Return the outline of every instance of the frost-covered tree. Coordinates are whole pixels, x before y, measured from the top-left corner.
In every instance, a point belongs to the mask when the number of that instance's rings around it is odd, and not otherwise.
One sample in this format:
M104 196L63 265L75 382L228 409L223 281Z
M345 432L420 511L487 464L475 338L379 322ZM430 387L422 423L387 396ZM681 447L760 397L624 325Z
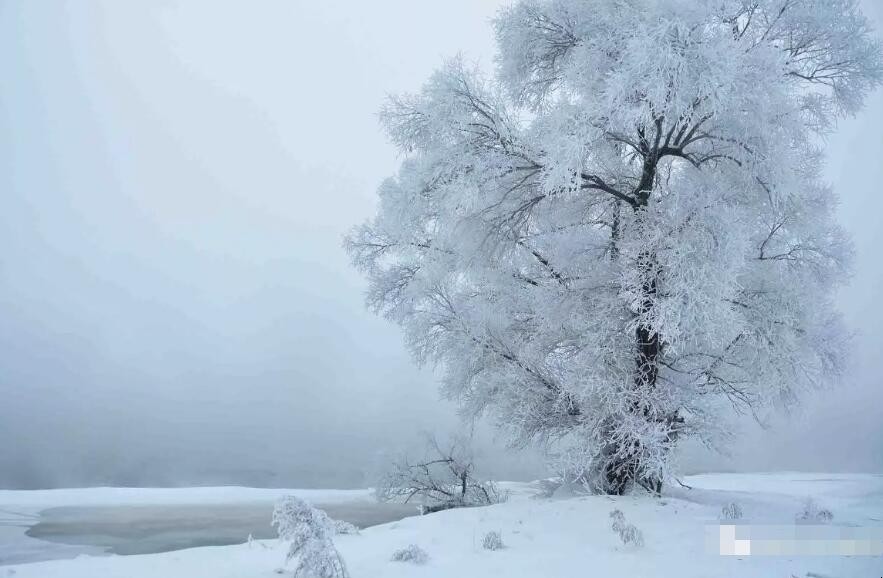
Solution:
M480 480L476 476L474 459L468 439L461 436L454 437L447 445L442 446L435 437L427 436L426 451L421 459L411 460L406 456L402 456L391 464L379 481L375 493L379 501L401 500L404 504L416 498L423 502L421 510L424 514L452 508L489 505L506 501L508 494L492 482Z
M313 507L306 501L295 496L284 496L277 503L273 511L272 525L276 527L280 540L291 543L285 561L297 560L293 574L294 578L350 578L344 561L334 545L333 536L338 532L335 524L324 512Z
M851 245L833 218L835 197L820 178L822 140L842 115L855 112L881 77L880 48L854 0L521 0L495 20L499 52L496 76L488 78L456 58L434 74L420 93L392 98L382 112L382 123L405 156L397 175L381 185L379 214L347 237L348 251L370 280L369 305L401 325L418 361L437 363L444 371L444 389L474 415L490 410L518 443L543 442L602 490L619 494L634 482L659 490L673 443L689 434L710 443L723 408L755 414L796 401L801 390L830 381L843 367L844 332L830 301L848 266Z

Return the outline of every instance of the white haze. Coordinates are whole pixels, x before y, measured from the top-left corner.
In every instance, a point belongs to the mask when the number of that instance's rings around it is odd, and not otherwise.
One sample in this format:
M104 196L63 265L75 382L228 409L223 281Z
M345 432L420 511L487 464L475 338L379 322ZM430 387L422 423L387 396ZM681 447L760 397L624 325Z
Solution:
M377 125L376 113L387 94L416 89L443 59L459 51L489 67L493 63L490 19L501 2L457 0L442 3L270 0L246 3L201 1L107 2L0 2L0 326L0 487L42 487L63 485L232 483L266 485L349 486L364 484L379 454L408 446L421 429L445 431L456 426L454 405L439 400L432 371L415 369L394 327L363 310L363 284L340 247L343 232L373 213L375 186L395 169L397 157ZM877 304L883 273L879 255L883 140L883 91L876 92L859 118L847 120L829 143L828 177L842 198L841 219L857 242L856 274L841 296L841 307L857 334L853 377L839 390L809 401L803 414L763 432L747 424L747 438L729 459L687 448L684 468L855 470L883 471L882 315ZM496 477L526 477L543 473L535 455L510 455L482 428L483 459ZM883 5L867 0L866 11L883 31Z

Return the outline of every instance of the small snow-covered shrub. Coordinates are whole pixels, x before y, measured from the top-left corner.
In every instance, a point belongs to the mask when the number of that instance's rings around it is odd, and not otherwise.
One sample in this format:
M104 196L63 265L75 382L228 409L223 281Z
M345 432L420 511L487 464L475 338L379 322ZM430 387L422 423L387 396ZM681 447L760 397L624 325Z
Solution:
M723 506L719 517L720 520L738 520L742 518L743 514L741 506L737 502L732 502Z
M643 534L637 527L626 522L623 512L617 509L610 512L611 524L611 529L619 535L620 539L624 545L629 546L642 547L644 544Z
M280 540L290 542L290 548L285 561L297 558L297 563L293 576L297 578L349 578L345 563L334 545L332 538L335 534L335 526L324 512L313 507L305 501L294 496L284 496L277 502L273 514L272 524L276 527Z
M537 499L551 498L561 488L564 483L564 479L559 477L554 478L550 478L537 481L535 485L538 492L533 497Z
M391 560L398 562L408 562L420 565L425 564L429 558L428 554L421 548L415 544L410 544L408 547L395 551L392 556Z
M503 549L505 547L502 540L500 531L490 531L484 535L482 542L482 546L484 549L494 551Z
M342 520L338 520L334 519L336 520L331 520L334 530L335 534L342 535L350 535L359 534L360 528L353 524Z
M494 482L481 480L476 477L474 459L468 438L456 437L447 445L441 445L436 438L429 436L426 441L426 452L424 457L416 461L411 461L404 455L390 465L390 469L383 474L377 484L374 496L380 501L400 501L406 503L415 498L422 500L421 515L453 508L492 505L508 500L509 492L500 488Z
M833 515L831 511L820 506L812 497L806 499L803 505L803 509L797 514L796 519L798 522L811 523L828 523L833 519Z

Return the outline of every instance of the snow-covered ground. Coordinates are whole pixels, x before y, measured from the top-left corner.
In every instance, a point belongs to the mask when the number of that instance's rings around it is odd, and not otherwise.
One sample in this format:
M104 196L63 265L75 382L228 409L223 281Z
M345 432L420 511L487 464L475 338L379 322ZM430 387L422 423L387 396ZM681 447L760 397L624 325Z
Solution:
M728 474L692 476L683 481L693 489L672 488L661 500L647 496L606 497L598 496L531 500L528 485L511 485L516 491L509 503L483 508L452 510L369 528L358 535L339 536L336 541L354 578L414 577L437 578L485 578L489 576L559 578L579 576L678 578L744 577L749 578L877 578L883 574L883 556L721 556L709 543L709 535L717 536L721 506L736 501L745 513L740 523L758 525L792 525L807 496L834 512L833 525L883 529L883 475L769 474ZM39 578L274 578L283 561L286 548L272 540L234 546L209 547L143 556L83 556L73 559L0 567L0 577ZM624 547L609 527L609 512L617 508L644 533L644 548ZM420 565L390 561L393 551L416 543L430 555L427 563ZM487 531L500 531L506 547L498 551L483 550L480 542ZM1 509L13 505L9 492L0 497ZM301 496L323 503L332 495Z

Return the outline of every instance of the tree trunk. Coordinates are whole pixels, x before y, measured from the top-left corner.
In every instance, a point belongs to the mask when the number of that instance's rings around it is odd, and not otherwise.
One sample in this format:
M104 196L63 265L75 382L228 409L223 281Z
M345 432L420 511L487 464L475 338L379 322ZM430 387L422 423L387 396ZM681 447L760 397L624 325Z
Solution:
M643 282L641 288L642 295L638 313L645 321L639 324L635 331L635 368L632 386L635 392L653 390L656 386L659 368L660 342L658 333L646 319L651 313L655 303L659 271L655 256L650 253L645 253L639 257L639 265L642 270ZM603 471L605 491L610 494L621 495L634 483L638 483L657 493L661 490L662 481L656 476L645 474L645 465L641 463L642 446L639 439L626 437L625 439L607 449L607 458ZM654 419L652 409L636 400L627 409L632 415L647 419Z
M658 375L658 359L660 352L660 342L658 333L648 320L656 302L659 268L656 257L650 250L639 254L637 265L640 269L642 281L638 315L644 320L635 329L635 368L632 388L636 391L655 389ZM608 458L605 462L603 472L605 491L611 494L621 495L634 483L650 486L658 493L661 489L662 482L654 477L650 479L644 475L644 466L641 462L641 443L638 438L627 438L606 450ZM638 213L646 208L656 175L657 155L648 149L645 157L641 180L636 190L634 209ZM619 215L617 209L611 238L612 258L618 257ZM650 408L636 401L627 410L634 415L650 419Z

